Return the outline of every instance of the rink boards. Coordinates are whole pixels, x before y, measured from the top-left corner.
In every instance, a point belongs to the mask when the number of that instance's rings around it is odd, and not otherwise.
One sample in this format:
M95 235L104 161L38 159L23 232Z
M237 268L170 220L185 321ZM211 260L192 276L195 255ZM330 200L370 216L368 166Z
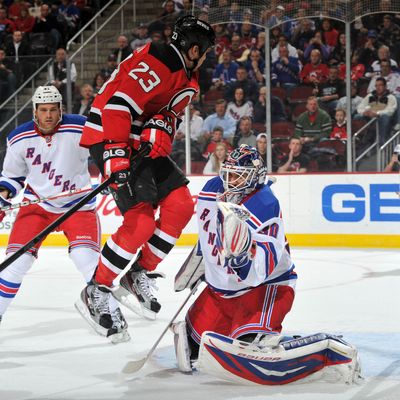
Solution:
M277 175L277 181L272 187L280 202L285 223L285 229L291 245L298 246L400 248L400 174L367 174L317 174ZM101 222L103 241L115 231L122 219L111 196L99 196L97 206ZM177 243L181 245L194 244L198 236L195 213ZM6 245L16 212L6 217L0 225L0 245ZM189 185L195 204L199 192L209 177L192 176ZM49 235L44 244L49 246L68 244L62 233Z

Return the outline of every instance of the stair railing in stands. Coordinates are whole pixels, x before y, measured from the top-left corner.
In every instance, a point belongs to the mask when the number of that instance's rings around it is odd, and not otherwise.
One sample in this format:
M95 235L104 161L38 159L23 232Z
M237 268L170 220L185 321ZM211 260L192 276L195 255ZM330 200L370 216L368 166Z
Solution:
M67 51L69 50L74 40L79 36L81 41L79 47L71 54L67 56L67 111L72 112L72 92L71 69L71 64L74 58L80 53L81 58L80 63L81 75L83 75L84 65L83 49L94 39L95 51L95 62L97 62L98 49L97 36L100 31L112 20L117 13L121 12L121 20L120 29L121 33L124 32L124 15L123 9L126 4L132 1L133 7L133 19L136 23L136 0L125 0L121 0L121 4L116 8L100 26L98 26L97 18L93 21L95 25L93 33L89 37L84 40L83 32L78 32L67 44ZM107 5L111 3L114 0L111 0ZM100 10L96 15L102 12Z

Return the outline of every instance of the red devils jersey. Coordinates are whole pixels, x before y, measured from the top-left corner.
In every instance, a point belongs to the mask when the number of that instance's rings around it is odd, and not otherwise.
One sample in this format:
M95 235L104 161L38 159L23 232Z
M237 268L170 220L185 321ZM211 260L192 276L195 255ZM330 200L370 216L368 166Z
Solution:
M121 63L100 90L93 103L81 138L80 145L86 147L103 141L124 142L129 143L135 148L139 148L141 128L144 122L160 112L167 111L176 116L182 113L186 106L199 89L197 72L192 74L186 69L183 57L174 45L150 43L138 49Z

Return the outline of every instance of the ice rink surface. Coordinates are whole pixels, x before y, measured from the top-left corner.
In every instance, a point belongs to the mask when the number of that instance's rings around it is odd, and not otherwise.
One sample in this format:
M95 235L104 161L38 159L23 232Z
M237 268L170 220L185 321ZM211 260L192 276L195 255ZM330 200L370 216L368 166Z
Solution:
M84 285L81 276L75 269L67 254L67 248L42 248L38 260L26 277L19 293L3 319L0 329L0 400L84 400L89 399L126 400L141 399L206 400L238 399L355 400L400 400L400 253L396 250L291 249L299 277L294 307L284 323L284 332L288 334L307 334L322 332L343 334L344 338L358 347L365 379L358 385L319 383L292 384L279 387L253 386L237 386L200 373L186 376L177 370L173 346L173 335L168 332L151 359L136 375L126 376L121 371L126 362L143 357L151 347L188 293L173 293L173 279L190 248L176 248L159 269L167 274L167 279L159 281L158 297L163 306L156 322L141 319L127 309L123 309L129 323L129 330L132 337L131 342L115 345L108 343L106 339L96 335L72 306Z

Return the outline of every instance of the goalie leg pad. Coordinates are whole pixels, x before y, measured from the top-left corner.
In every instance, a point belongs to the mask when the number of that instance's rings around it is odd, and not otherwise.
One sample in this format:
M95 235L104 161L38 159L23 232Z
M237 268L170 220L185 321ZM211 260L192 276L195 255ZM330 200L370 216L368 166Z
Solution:
M203 332L197 368L202 371L229 381L244 384L281 385L303 379L329 366L335 367L345 365L342 369L337 368L336 381L351 383L355 381L360 372L357 354L357 349L336 336L324 334L318 334L299 339L295 339L272 346L262 347L230 338L213 332Z
M181 372L188 373L192 372L191 362L190 357L191 353L189 345L186 327L186 321L180 321L171 325L171 329L174 334L174 343L176 356L178 364L178 368Z

